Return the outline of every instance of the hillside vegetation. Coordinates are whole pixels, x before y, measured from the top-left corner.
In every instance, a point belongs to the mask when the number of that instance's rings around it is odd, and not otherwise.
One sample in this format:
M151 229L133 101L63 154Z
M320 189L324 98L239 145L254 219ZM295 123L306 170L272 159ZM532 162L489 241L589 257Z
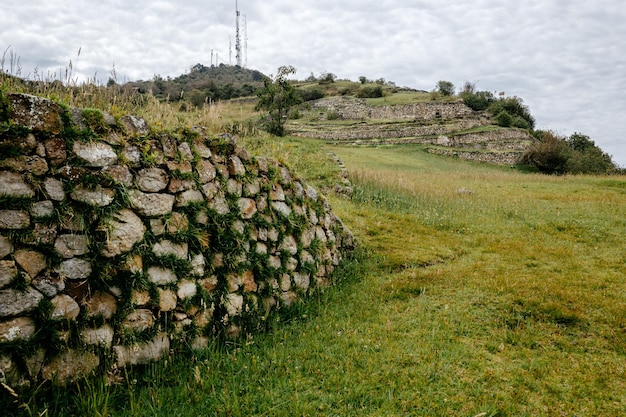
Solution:
M210 108L181 112L178 107L149 99L134 109L158 125L201 123L216 132L233 129L252 153L280 158L318 188L342 182L341 171L327 152L336 153L348 169L353 198L329 195L331 206L361 242L361 250L337 272L340 284L284 315L279 326L241 340L215 343L209 351L123 372L119 384L107 385L104 380L87 380L66 389L43 387L13 396L6 389L1 391L3 408L22 415L180 416L294 416L422 416L445 415L483 416L626 415L626 259L623 252L626 221L626 176L549 176L428 154L421 144L386 145L362 147L331 145L318 139L268 136L247 123L258 116L251 104L222 103L219 112Z

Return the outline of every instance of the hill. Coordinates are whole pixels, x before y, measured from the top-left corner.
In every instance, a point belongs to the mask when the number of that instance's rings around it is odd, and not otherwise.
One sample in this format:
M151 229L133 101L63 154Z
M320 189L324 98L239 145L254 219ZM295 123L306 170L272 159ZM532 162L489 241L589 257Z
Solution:
M190 102L195 105L200 105L204 102L223 100L254 95L255 90L263 85L264 75L259 71L236 66L223 65L207 67L199 63L191 67L189 72L174 78L166 78L156 75L152 80L131 82L127 84L143 93L151 92L155 97L176 102L182 100Z

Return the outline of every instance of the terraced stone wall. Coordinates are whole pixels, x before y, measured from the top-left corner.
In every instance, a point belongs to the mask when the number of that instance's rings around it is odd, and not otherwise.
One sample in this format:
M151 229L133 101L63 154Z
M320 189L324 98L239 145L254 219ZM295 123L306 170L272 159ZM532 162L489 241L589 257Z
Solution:
M16 387L51 379L60 385L92 373L104 373L130 365L147 363L188 348L203 349L216 336L232 337L261 328L281 310L297 303L316 289L332 284L332 272L353 244L352 235L333 213L326 199L287 168L273 160L252 156L231 138L212 138L199 129L182 128L175 132L153 132L143 119L127 116L118 119L95 110L67 109L39 97L14 94L0 97L1 113L9 117L0 121L0 382Z

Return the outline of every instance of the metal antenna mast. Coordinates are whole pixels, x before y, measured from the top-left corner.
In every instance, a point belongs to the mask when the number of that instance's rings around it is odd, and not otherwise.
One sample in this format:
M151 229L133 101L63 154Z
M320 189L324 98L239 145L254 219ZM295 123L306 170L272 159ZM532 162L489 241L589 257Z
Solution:
M241 66L242 62L241 61L241 45L240 34L239 21L240 13L238 9L238 4L237 0L236 1L236 38L235 43L236 57L236 61L238 66Z
M247 68L247 60L248 56L247 53L248 45L247 26L247 15L244 15L244 67Z

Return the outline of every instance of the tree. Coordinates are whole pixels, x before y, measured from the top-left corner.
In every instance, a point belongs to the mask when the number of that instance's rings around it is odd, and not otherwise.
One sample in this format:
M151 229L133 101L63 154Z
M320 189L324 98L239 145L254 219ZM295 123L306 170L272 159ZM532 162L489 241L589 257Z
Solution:
M441 80L443 81L438 81L437 86L437 91L444 96L450 96L454 95L455 87L453 83L449 81L445 81Z
M260 89L257 93L259 100L256 106L257 110L265 110L268 114L266 120L266 130L270 133L279 136L284 136L284 125L290 108L299 102L295 87L291 84L287 78L291 74L295 74L296 70L293 66L282 66L278 68L277 74L273 79L266 77L264 80L264 87Z
M566 167L569 156L569 148L563 139L551 132L544 131L536 133L539 137L539 141L530 147L523 157L521 163L534 166L541 172L548 174L562 174L566 172Z

